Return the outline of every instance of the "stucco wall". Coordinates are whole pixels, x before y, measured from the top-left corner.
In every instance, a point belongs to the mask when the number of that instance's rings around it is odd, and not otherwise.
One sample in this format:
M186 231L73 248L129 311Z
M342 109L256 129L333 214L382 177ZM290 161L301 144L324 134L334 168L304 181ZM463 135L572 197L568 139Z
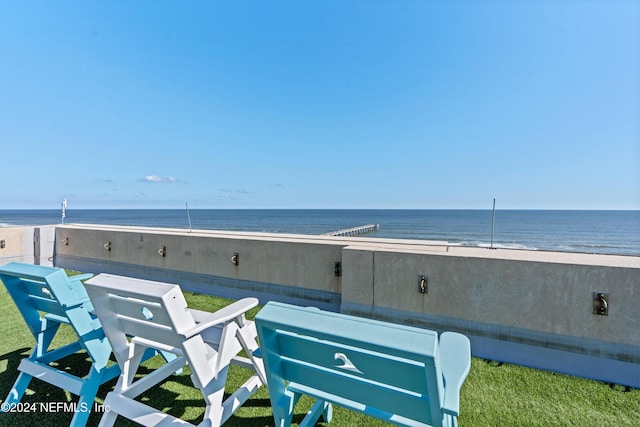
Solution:
M472 341L472 353L478 356L640 387L640 257L460 247L441 242L235 232L79 225L63 225L55 228L55 265L93 273L107 272L178 283L185 289L235 298L250 295L259 297L263 303L269 300L285 301L439 330L455 330L466 334ZM594 315L593 294L601 292L607 294L608 316ZM426 293L420 293L420 276L426 276ZM237 266L231 259L238 253Z
M0 227L0 265L13 261L31 263L41 265L52 265L53 261L53 254L55 235L55 226L51 225L31 227Z

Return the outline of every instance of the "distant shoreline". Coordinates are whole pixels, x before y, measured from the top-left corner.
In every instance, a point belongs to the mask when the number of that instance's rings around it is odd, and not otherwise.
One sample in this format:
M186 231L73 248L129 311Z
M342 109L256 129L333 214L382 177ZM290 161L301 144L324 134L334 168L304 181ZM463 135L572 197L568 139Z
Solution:
M445 241L454 246L488 247L493 240L493 247L533 250L624 255L640 255L640 210L552 210L496 209L494 236L492 240L492 210L488 209L188 209L182 209L67 209L64 224L90 224L212 230L259 232L316 235L371 224L379 224L379 229L361 236L365 237ZM0 228L16 226L53 225L62 223L61 210L53 209L0 209Z

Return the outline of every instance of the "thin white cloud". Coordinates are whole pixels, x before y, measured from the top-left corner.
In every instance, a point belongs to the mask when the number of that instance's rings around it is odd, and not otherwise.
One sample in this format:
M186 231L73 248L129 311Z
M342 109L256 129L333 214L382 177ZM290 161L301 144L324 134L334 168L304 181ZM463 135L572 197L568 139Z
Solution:
M143 182L158 183L176 183L180 181L178 179L171 176L167 178L163 178L159 176L155 175L148 175L144 177L139 180Z
M247 194L254 194L254 192L252 191L246 190L242 188L238 189L223 188L218 190L221 192L228 193Z

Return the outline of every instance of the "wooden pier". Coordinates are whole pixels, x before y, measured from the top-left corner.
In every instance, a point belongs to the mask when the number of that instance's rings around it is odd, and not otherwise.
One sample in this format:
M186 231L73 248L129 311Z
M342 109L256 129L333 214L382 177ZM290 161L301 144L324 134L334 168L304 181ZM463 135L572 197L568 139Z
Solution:
M322 235L335 236L353 236L363 234L370 232L375 231L379 229L379 224L369 224L361 226L345 229L339 230L322 234Z

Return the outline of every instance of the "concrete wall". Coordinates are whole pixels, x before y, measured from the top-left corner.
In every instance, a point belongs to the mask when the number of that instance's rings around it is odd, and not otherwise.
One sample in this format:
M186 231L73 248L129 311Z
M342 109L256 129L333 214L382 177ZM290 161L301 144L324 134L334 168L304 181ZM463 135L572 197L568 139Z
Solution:
M280 235L203 231L190 232L169 229L68 226L60 226L57 231L56 264L81 271L96 272L108 272L168 281L172 280L181 284L185 289L236 298L250 293L266 301L275 295L281 300L298 303L313 301L320 307L334 310L339 309L341 278L335 275L335 263L341 261L343 243L320 237L316 240L293 235ZM237 253L237 265L231 261ZM160 252L164 248L164 257Z
M342 296L342 306L349 304L362 307L401 310L515 328L594 339L601 339L640 346L640 268L637 257L620 257L585 255L566 257L559 253L546 253L544 258L516 259L509 256L511 251L493 251L455 247L444 253L434 253L420 249L370 248L360 246L344 248L345 271ZM593 292L609 293L609 316L601 316L593 314ZM421 274L427 277L427 293L421 293L418 278Z
M235 298L250 295L259 297L261 301L280 300L434 329L458 331L470 336L474 356L519 364L622 384L640 387L640 257L457 247L441 242L275 234L96 226L67 225L56 227L55 265L87 272L106 272L178 283L185 289ZM593 293L607 293L609 308L607 317L594 314ZM426 276L426 293L420 293L420 276ZM234 253L238 253L238 266L231 261ZM163 246L166 250L164 257L159 252Z
M474 356L508 362L639 387L640 383L640 258L545 252L516 251L450 247L447 252L437 253L417 248L385 248L358 245L344 248L345 274L342 289L341 312L409 324L437 330L454 330L470 336ZM608 316L595 315L593 293L607 293L609 305ZM426 293L420 293L419 279L423 275L427 280Z
M55 226L50 225L48 226L26 227L0 227L0 266L12 261L31 263L39 265L53 265L53 254L55 235Z

